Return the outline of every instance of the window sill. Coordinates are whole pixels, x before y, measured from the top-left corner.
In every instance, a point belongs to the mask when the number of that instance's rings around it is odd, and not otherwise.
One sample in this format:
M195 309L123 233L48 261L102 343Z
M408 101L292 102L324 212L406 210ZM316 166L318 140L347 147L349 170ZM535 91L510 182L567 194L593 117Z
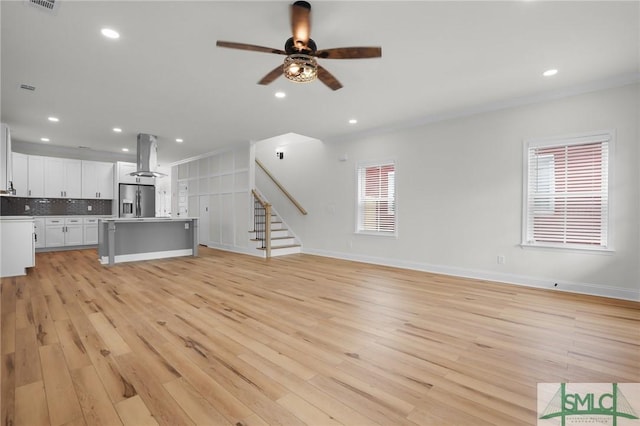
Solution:
M538 249L554 251L560 251L577 253L588 254L600 254L611 255L616 252L611 248L593 247L566 245L538 244L525 243L521 243L520 247L524 249Z
M392 238L397 239L398 235L397 233L380 232L368 231L355 231L355 235L370 236L375 237Z

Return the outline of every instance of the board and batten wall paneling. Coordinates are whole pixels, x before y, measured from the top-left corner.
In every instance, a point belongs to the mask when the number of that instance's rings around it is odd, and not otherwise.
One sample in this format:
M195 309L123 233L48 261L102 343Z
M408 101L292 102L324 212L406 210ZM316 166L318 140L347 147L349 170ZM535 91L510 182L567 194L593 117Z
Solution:
M637 84L629 85L563 97L445 120L332 142L287 135L255 143L255 155L309 211L309 216L300 217L256 171L256 184L303 242L305 252L343 258L549 288L555 283L563 290L640 300L640 225L640 179L637 164L640 157L638 140L639 90ZM521 242L523 179L523 140L562 136L612 129L615 133L610 202L612 253L541 249L522 249ZM383 238L355 234L356 183L355 170L357 161L396 160L398 238ZM275 149L281 147L285 150L283 161L275 157ZM505 264L498 264L497 256L504 256Z
M207 236L207 240L199 243L232 251L248 252L249 243L250 191L252 187L249 177L250 173L249 168L251 155L249 143L228 148L201 158L179 164L173 167L172 187L177 196L175 200L175 211L180 211L181 207L186 211L186 215L195 217L208 212L201 212L200 203L207 202L209 207L208 216L209 229L200 233L201 236Z

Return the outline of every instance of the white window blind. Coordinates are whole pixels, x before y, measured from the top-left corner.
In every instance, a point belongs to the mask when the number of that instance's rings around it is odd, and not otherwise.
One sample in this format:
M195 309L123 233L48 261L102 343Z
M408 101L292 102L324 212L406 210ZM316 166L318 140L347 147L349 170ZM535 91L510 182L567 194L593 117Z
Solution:
M357 232L366 233L388 234L394 235L396 231L395 168L395 162L378 164L360 165L357 170L358 191L357 222Z
M526 164L526 181L524 239L523 244L528 245L550 246L570 248L585 248L606 249L608 245L608 205L609 145L610 135L606 134L599 137L590 136L571 140L531 144L527 145Z

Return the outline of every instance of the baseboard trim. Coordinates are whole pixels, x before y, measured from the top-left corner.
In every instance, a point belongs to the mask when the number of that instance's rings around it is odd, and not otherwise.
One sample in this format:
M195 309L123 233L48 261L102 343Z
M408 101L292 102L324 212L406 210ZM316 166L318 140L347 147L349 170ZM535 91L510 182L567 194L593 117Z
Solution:
M135 261L148 260L162 259L174 257L189 256L193 255L193 249L178 249L180 250L175 250L155 252L139 253L134 254L118 255L114 256L114 263L118 263ZM103 256L99 259L101 264L109 264L109 256Z
M420 271L503 283L529 287L547 289L564 292L583 294L632 301L640 301L640 289L629 289L590 283L581 283L565 281L554 281L546 278L469 269L391 259L314 249L304 247L302 253L340 259Z

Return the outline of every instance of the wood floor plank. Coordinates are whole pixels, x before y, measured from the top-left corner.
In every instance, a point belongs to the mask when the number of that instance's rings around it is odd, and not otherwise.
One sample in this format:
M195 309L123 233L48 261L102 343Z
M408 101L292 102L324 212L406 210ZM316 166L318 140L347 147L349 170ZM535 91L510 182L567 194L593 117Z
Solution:
M157 422L161 425L190 425L194 424L193 422L170 395L162 385L153 375L151 370L145 365L144 361L138 358L132 353L127 353L116 357L116 361L119 367L135 387L138 394Z
M16 350L14 359L16 374L16 386L21 386L42 380L41 366L35 326L17 330L16 339Z
M121 425L122 423L95 369L91 364L71 371L71 376L79 402L81 409L87 424L94 426L114 426Z
M129 425L228 424L233 426L327 424L360 425L535 425L538 382L640 382L640 303L530 288L300 254L266 260L202 247L197 258L185 257L102 266L94 249L37 253L37 265L25 276L0 280L1 418L3 425Z
M15 352L15 339L16 317L16 278L11 279L4 279L4 284L0 289L0 304L1 308L0 313L0 354L6 354Z
M44 385L43 381L37 381L32 383L17 387L15 397L15 425L46 425L50 424L46 397Z
M68 319L62 319L54 322L58 336L60 340L60 344L64 353L67 364L71 370L91 365L91 360L87 353L87 351L73 323Z
M204 398L183 378L180 378L163 384L165 388L173 398L187 414L195 424L205 426L213 424L223 426L232 424L220 413Z
M125 426L159 426L159 423L155 419L140 397L137 395L133 397L126 399L117 403L116 406L117 411Z
M10 353L0 357L2 364L0 367L0 376L1 380L0 387L0 421L2 425L11 425L15 424L15 394L16 390L15 373L15 367L14 354Z
M337 426L342 424L333 419L333 418L316 407L295 394L290 393L278 399L278 403L287 409L309 426Z
M107 349L115 355L120 355L131 352L130 348L112 324L108 320L103 313L99 312L88 315L89 321L93 324L94 328L101 337L106 345Z
M81 409L74 388L69 371L66 366L63 351L59 344L41 346L39 350L47 399L48 409L51 425L62 425L83 417Z

